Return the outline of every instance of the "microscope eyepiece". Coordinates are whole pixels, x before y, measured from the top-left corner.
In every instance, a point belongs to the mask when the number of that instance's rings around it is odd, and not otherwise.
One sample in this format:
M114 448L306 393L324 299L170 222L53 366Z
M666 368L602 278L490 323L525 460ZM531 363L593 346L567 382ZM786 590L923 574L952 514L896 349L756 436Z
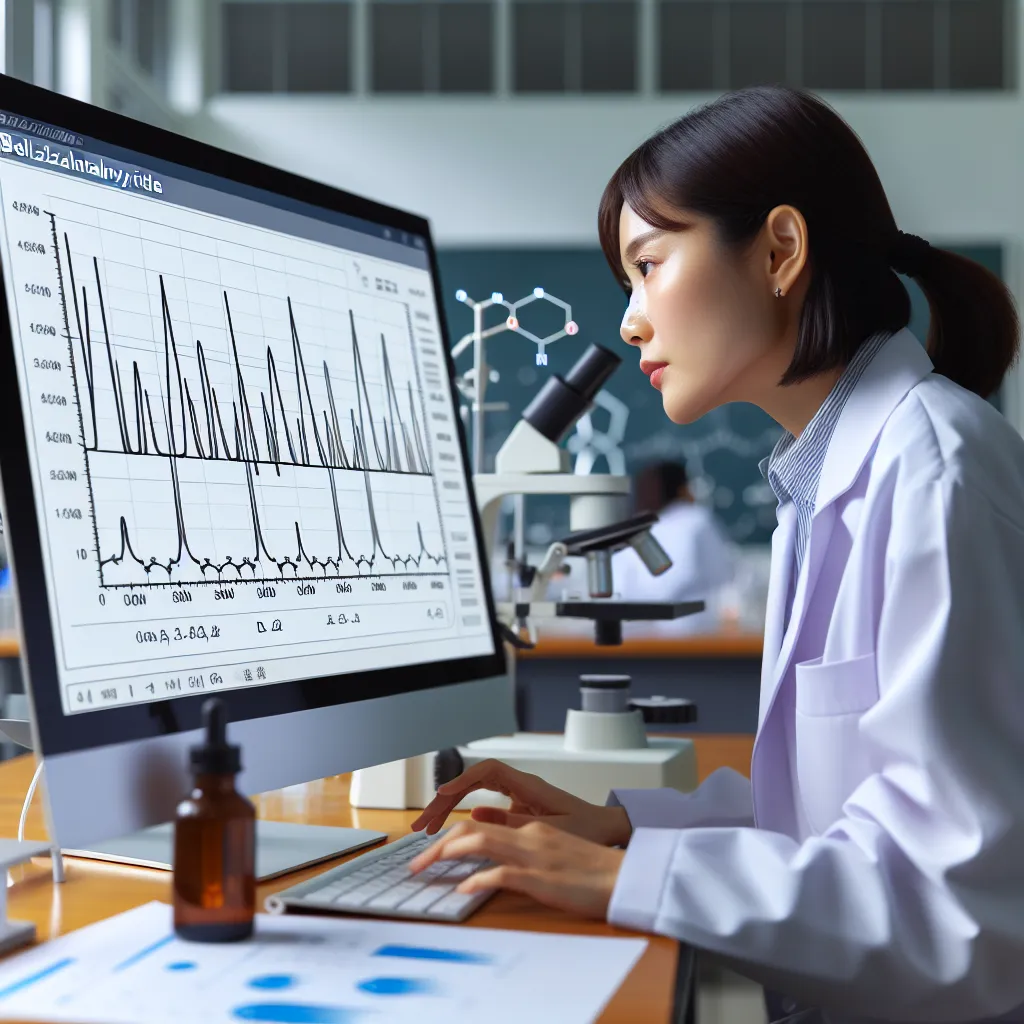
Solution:
M598 391L621 363L621 358L610 350L592 343L563 378L557 375L550 378L523 412L522 418L548 439L557 445L573 425L587 411Z
M565 383L584 397L590 402L608 379L615 371L621 363L621 357L610 350L592 343L565 375Z

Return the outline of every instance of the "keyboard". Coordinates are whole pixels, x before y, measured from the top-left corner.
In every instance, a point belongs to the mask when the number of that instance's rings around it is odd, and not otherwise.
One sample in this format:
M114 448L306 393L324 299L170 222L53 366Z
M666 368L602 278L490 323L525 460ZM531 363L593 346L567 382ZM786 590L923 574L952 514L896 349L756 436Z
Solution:
M317 876L268 897L264 905L269 913L284 913L288 908L444 922L457 922L465 919L493 894L493 889L465 895L454 890L463 879L492 864L482 858L437 861L416 875L410 873L407 866L412 859L449 830L443 829L431 836L416 832L362 854Z

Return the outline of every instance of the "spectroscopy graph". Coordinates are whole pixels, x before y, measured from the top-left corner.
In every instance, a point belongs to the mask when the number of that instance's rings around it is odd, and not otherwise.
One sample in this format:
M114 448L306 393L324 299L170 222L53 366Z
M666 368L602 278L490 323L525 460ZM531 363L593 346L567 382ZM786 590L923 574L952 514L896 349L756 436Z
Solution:
M103 586L262 582L391 574L447 574L408 312L403 303L376 298L368 301L346 290L344 271L249 247L246 261L232 258L231 245L126 217L121 232L75 220L71 211L49 217L79 407Z
M317 221L254 204L240 208L244 221L0 161L0 231L32 482L64 710L69 714L214 690L361 672L490 652L493 646L454 402L430 273L418 264L362 252L363 236L350 230L338 245L301 233ZM367 269L391 286L374 292Z

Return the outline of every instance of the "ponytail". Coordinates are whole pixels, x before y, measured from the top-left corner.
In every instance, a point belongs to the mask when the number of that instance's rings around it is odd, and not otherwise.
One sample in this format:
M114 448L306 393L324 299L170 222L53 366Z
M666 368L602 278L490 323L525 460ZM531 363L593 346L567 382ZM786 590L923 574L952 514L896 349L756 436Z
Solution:
M928 301L930 314L927 349L937 372L984 398L998 390L1007 370L1016 363L1019 353L1020 326L1014 301L1005 284L993 273L975 261L949 251L930 246L920 255L916 266L905 271L919 285Z

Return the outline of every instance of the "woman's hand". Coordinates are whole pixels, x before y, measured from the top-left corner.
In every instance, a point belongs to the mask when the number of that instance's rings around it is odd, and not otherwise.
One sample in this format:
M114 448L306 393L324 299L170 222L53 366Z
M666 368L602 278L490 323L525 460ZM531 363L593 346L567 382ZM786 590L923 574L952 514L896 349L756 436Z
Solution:
M605 919L625 853L584 839L536 819L518 828L475 821L459 822L412 861L409 866L412 872L419 872L435 861L471 857L483 858L495 864L466 878L457 887L456 892L471 893L486 889L503 888L526 894L549 906L590 917Z
M627 844L633 830L623 807L601 807L578 798L546 782L538 776L520 771L494 759L489 759L472 766L456 778L438 787L436 796L411 825L412 830L425 829L430 836L440 829L452 810L466 794L479 789L501 792L512 800L509 810L490 807L473 808L472 818L478 822L517 828L539 821L593 842L608 846Z

